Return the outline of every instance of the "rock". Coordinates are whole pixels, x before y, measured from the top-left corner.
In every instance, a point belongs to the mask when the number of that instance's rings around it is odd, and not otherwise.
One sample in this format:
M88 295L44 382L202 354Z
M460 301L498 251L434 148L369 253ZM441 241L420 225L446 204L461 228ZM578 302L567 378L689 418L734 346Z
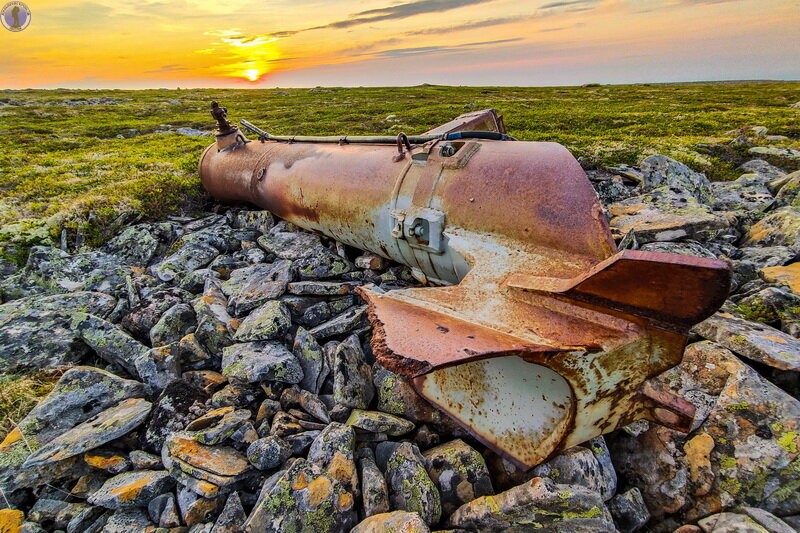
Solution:
M752 246L786 246L796 253L800 253L800 208L792 207L783 207L774 211L752 226L741 246L745 247Z
M354 265L344 258L323 247L318 249L315 254L302 257L295 261L293 265L297 272L301 280L319 280L338 277L353 270Z
M385 474L389 491L390 504L393 508L418 513L427 524L434 525L441 519L442 511L441 497L435 483L431 479L424 466L425 460L414 445L407 443L402 443L394 451L388 460Z
M662 155L652 155L643 160L640 166L643 179L643 191L650 191L663 187L685 191L699 202L705 203L711 198L710 183L704 174L693 171L684 164Z
M177 226L170 223L161 223L157 224L139 224L128 227L103 246L103 251L118 258L123 264L140 267L147 267L156 256L163 252L167 245L176 238L179 230Z
M265 483L261 496L244 525L246 531L256 533L286 531L323 531L335 533L350 531L357 521L353 495L340 482L324 473L318 465L299 459L294 462L290 467Z
M185 524L190 527L214 521L221 509L225 499L219 498L204 498L184 488L179 491L177 496L177 500L182 519Z
M389 265L387 259L376 254L370 253L364 253L356 258L354 262L356 267L361 269L378 270L385 270Z
M30 455L22 466L28 468L66 459L92 449L123 436L142 424L152 408L152 404L141 398L134 398L121 401L116 405L92 417L53 439Z
M698 241L691 241L671 242L651 242L643 245L639 248L644 251L648 251L666 253L671 253L716 259L717 257L713 252L702 246Z
M135 470L157 470L162 468L161 460L158 456L139 450L132 450L129 455L129 459L132 465Z
M771 514L759 509L748 508L752 511L745 514L741 514L729 512L718 513L704 518L698 521L701 530L705 533L793 533L794 529L784 522Z
M748 320L760 322L778 328L796 338L800 332L800 296L782 287L771 286L738 299L736 305L729 308L734 314Z
M746 247L740 249L740 255L732 263L735 279L739 284L743 284L757 277L761 269L776 266L780 266L785 264L792 260L797 254L789 248L784 246L770 246L768 247Z
M334 422L328 425L314 441L309 451L307 459L310 462L318 464L325 469L333 460L337 453L345 454L348 458L352 459L355 446L355 436L351 427Z
M118 453L111 449L105 450L100 449L87 452L83 457L85 463L90 466L96 469L102 470L110 474L115 475L123 472L131 468L131 464L127 457L123 454Z
M128 290L129 294L128 301L132 309L120 320L120 325L135 338L143 343L150 342L150 332L158 322L162 315L172 307L191 299L191 295L181 289L158 287L154 288L148 287L137 288L132 285Z
M148 348L125 332L117 326L98 317L82 313L74 313L71 326L81 340L94 350L97 355L107 361L123 369L134 376L140 377L136 366L137 359L146 357Z
M558 485L546 478L534 478L526 483L494 496L484 496L462 506L449 518L452 527L479 531L511 529L520 530L587 532L614 532L615 528L610 513L605 507L600 495L579 486Z
M286 409L297 406L301 407L305 412L311 415L318 420L326 423L330 422L330 417L326 405L315 395L296 386L285 389L281 395L281 405Z
M133 531L146 531L153 526L146 514L142 509L135 508L119 509L110 516L102 527L102 533L130 533Z
M489 472L482 456L474 449L459 439L457 439L426 451L423 455L425 459L428 474L438 489L441 497L443 515L449 516L462 505L479 497L494 494Z
M386 433L387 435L397 437L412 431L415 427L413 423L409 421L396 416L378 411L367 411L359 409L354 409L347 421L346 424L362 430L377 433Z
M194 310L188 304L180 303L167 310L149 332L149 338L153 347L163 346L180 341L186 335L192 332L196 327L196 318Z
M235 211L231 210L226 215L232 228L252 230L260 234L267 233L275 224L273 215L269 211L263 210L239 210Z
M101 488L89 497L89 503L112 509L119 509L127 507L137 507L145 505L156 496L172 488L175 482L165 470L155 471L147 470L122 473L107 480Z
M763 179L757 174L744 174L734 181L724 182L715 182L710 185L713 198L711 205L715 211L733 211L750 218L758 212L764 211L774 203L775 199L765 184Z
M246 455L248 459L254 466L260 470L270 470L276 468L285 462L292 454L292 447L282 439L272 435L257 440L248 447Z
M357 335L352 335L338 345L334 353L334 380L333 395L336 403L344 406L361 409L366 409L374 396L374 390L370 366L365 362L364 355Z
M638 488L634 487L627 491L613 497L608 503L608 508L613 518L618 531L621 533L632 533L642 528L649 520L651 516L645 504L641 493Z
M749 149L749 153L759 156L766 156L790 163L795 163L800 162L800 150L789 148L755 146Z
M232 336L239 324L239 320L234 320L227 312L228 303L217 280L208 280L202 296L195 301L194 306L198 324L195 334L200 343L213 355L221 355L224 347L233 344Z
M410 383L400 376L386 369L377 362L373 365L374 383L378 397L378 410L403 417L416 423L434 423L440 421L442 416L440 412L418 394Z
M737 169L742 171L760 176L764 183L768 183L785 175L785 172L781 169L770 164L765 161L758 159L754 159L743 164Z
M165 387L158 399L147 427L141 439L142 449L154 453L160 453L167 436L172 432L181 431L191 422L206 412L204 404L208 399L208 395L184 380L176 380Z
M310 334L318 340L326 339L334 336L343 335L368 326L365 313L367 306L357 306L347 310L328 321L310 330Z
M786 206L800 207L800 170L788 175L783 179L780 187L775 196L777 205Z
M170 434L165 443L165 447L169 454L170 461L185 474L220 487L227 487L245 478L254 473L252 467L243 454L231 447L218 445L214 446L208 446L198 443L189 432L177 432Z
M297 358L279 342L249 342L231 345L223 350L222 374L229 379L247 383L258 383L264 381L278 381L284 383L299 383L303 378L303 371Z
M131 270L123 265L118 258L100 251L93 251L72 255L58 249L49 247L35 246L31 250L22 274L51 292L64 292L87 291L117 295L124 286L126 277L131 275Z
M174 495L171 493L165 493L154 498L147 504L148 514L151 520L160 527L167 528L180 526L180 517Z
M16 429L10 432L0 446L0 487L7 495L18 488L35 486L51 481L50 475L64 474L62 464L35 468L21 468L22 463L29 455L31 450L37 450L65 432L124 400L145 396L142 383L123 379L102 370L88 367L77 367L66 371L51 392L18 423Z
M243 425L248 422L252 412L243 409L238 410L231 406L213 410L198 418L193 421L186 426L186 430L193 433L193 437L201 444L212 445L220 444L229 438Z
M716 342L743 357L782 370L800 371L800 340L764 324L752 322L735 317L729 313L719 312L694 327L692 331L706 339Z
M588 448L581 446L576 446L561 453L545 463L538 466L533 470L532 475L539 477L548 477L558 484L569 485L581 485L594 492L600 493L605 502L614 495L616 488L616 477L613 468L602 468L594 453Z
M211 533L244 533L243 525L247 517L246 513L243 507L238 493L233 492L228 498L222 511L214 524Z
M288 292L295 295L328 296L340 296L353 294L356 287L361 284L357 282L342 282L320 281L301 281L288 284Z
M205 267L214 259L219 255L219 250L209 244L199 243L182 244L174 253L164 259L153 268L153 273L161 280L167 282L182 278L192 271Z
M45 368L81 362L90 351L71 328L72 313L79 312L88 313L101 317L107 317L113 310L117 301L110 296L96 292L75 292L70 294L40 297L36 296L16 300L0 305L0 372L12 372L34 368Z
M354 527L350 533L429 533L430 529L422 519L419 514L403 511L394 511L374 515L367 518Z
M786 266L776 266L764 268L760 272L763 279L770 283L786 284L794 294L800 296L800 262Z
M383 475L371 457L365 457L359 460L360 484L363 506L363 516L366 517L383 513L388 513L390 509L388 489Z
M257 390L254 385L243 383L235 383L227 385L213 395L211 403L213 407L218 407L233 406L239 408L244 408L248 407L256 400L257 394Z
M268 302L251 313L243 320L233 337L237 341L241 342L256 341L264 341L281 338L291 327L291 318L287 307L282 303L276 300Z
M692 432L686 435L655 425L637 436L619 432L614 435L612 451L619 472L629 484L639 488L650 511L657 520L666 513L679 513L678 518L689 521L742 504L756 506L782 516L800 511L800 494L796 489L800 484L800 462L798 422L800 418L800 403L761 377L726 350L710 342L701 342L688 346L682 363L658 378L677 394L685 397L698 407Z
M730 230L731 224L729 217L715 214L686 191L660 188L643 195L635 197L613 204L609 207L610 227L622 236L633 230L637 241L642 244L655 241L673 241L686 238L703 241L709 240Z
M259 245L266 251L274 254L281 259L297 260L314 254L324 248L319 237L310 233L300 232L291 232L275 231L279 228L276 226L272 231L259 237L257 241Z
M603 206L607 206L613 203L622 201L636 195L633 189L625 185L623 179L615 175L612 179L604 180L593 184L600 201Z
M209 268L201 268L188 273L182 278L178 284L179 288L194 294L202 292L208 281L211 280L219 282L221 278L218 272Z
M326 362L322 348L308 331L299 326L294 339L293 352L301 367L303 372L303 379L299 384L301 388L316 394L320 392L325 381L330 372Z
M281 260L271 264L261 264L233 271L230 279L222 285L222 289L229 298L228 310L234 316L242 316L280 296L286 291L287 283L292 280L291 269L291 262L287 260Z

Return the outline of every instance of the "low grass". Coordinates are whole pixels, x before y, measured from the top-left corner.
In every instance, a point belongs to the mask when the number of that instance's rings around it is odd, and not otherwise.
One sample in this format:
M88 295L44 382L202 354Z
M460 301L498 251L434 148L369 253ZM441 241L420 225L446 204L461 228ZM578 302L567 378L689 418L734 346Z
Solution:
M0 440L2 440L36 404L39 399L51 391L62 373L59 369L27 374L0 375Z

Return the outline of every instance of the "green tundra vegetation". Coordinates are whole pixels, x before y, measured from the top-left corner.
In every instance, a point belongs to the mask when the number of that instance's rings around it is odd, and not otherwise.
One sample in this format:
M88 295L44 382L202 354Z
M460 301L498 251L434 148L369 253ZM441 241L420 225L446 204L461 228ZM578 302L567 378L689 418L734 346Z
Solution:
M200 187L196 169L200 153L214 139L181 134L178 127L211 131L210 101L217 100L227 107L231 121L245 118L273 134L376 134L420 133L472 109L495 108L503 115L510 134L521 140L557 141L567 146L588 169L624 163L635 164L651 153L666 153L717 180L735 179L737 165L748 159L747 148L729 142L753 126L765 126L771 135L783 135L789 139L769 142L770 146L800 148L800 109L791 106L800 101L800 82L739 82L733 83L663 84L534 88L422 86L398 88L336 88L241 90L2 90L0 98L0 257L23 263L30 245L56 243L64 230L70 243L100 244L124 225L197 209L210 201ZM0 406L0 419L7 420L12 409L22 412L33 400L23 387L8 387Z

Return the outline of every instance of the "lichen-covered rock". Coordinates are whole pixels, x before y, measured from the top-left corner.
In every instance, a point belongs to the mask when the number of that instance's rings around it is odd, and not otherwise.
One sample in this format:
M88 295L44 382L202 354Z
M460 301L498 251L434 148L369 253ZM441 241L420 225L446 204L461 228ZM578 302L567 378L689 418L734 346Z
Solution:
M295 295L326 296L340 296L353 294L355 289L361 283L355 282L316 281L301 281L288 284L288 292Z
M297 359L303 371L303 379L299 384L301 388L316 394L320 392L325 381L330 372L322 348L308 331L301 327L299 327L294 338L293 353Z
M89 503L112 509L119 509L127 507L138 507L146 505L152 498L172 488L175 482L166 470L155 471L149 470L140 471L128 472L117 475L107 480L101 488L89 497Z
M730 230L732 221L728 216L713 213L709 207L703 204L690 194L681 189L658 188L648 193L613 204L609 207L610 227L623 236L633 230L637 241L641 244L656 241L673 241L686 238L703 241L709 240Z
M687 240L689 241L669 242L652 242L644 244L640 247L641 250L648 251L686 255L716 259L716 255L696 241Z
M645 191L651 191L657 188L673 188L686 191L700 202L705 202L711 198L710 183L704 174L692 170L684 164L662 155L653 155L646 158L641 162L640 167L643 180L642 186Z
M131 270L123 265L117 257L96 250L72 255L56 248L37 246L31 249L26 265L21 273L28 278L52 293L61 292L88 291L118 295L125 284L127 276L131 276Z
M800 162L800 150L789 148L783 148L772 146L756 146L749 149L749 153L759 156L766 156L789 162L797 163Z
M791 174L786 176L775 196L776 198L776 203L781 206L790 205L794 207L800 207L800 171L796 171Z
M169 282L183 277L193 271L205 267L215 258L219 255L219 250L209 244L199 243L187 243L182 245L170 255L154 266L153 272L160 280Z
M800 371L800 340L764 324L747 321L724 312L719 312L693 327L692 331L706 339L711 340L746 358L781 370Z
M191 422L205 413L207 409L204 405L208 399L208 395L182 378L169 383L161 393L157 400L146 429L141 438L142 449L160 455L164 442L169 434L176 431L181 431Z
M731 262L734 276L734 280L739 286L749 281L755 279L759 274L760 270L770 267L784 265L790 261L796 256L796 252L785 246L768 246L764 247L749 247L741 248Z
M427 524L433 525L438 523L442 515L442 507L441 498L436 485L431 479L425 467L425 460L416 447L409 443L403 443L396 447L388 459L385 474L389 491L390 501L392 508L418 513Z
M787 206L774 211L752 226L747 234L745 239L741 246L747 247L752 246L785 246L800 254L800 207Z
M374 433L383 433L395 437L403 435L413 430L415 426L412 422L401 418L397 416L377 411L368 411L360 409L353 409L346 423L355 428Z
M317 326L310 330L310 334L318 340L327 339L331 337L342 335L368 327L366 316L366 306L355 306L338 315L328 321Z
M231 406L217 408L196 419L186 426L186 430L192 433L194 438L201 444L210 445L221 444L230 437L243 425L248 421L251 415L250 411L242 409L238 410Z
M232 447L219 445L213 446L202 445L195 440L190 432L175 432L168 437L165 443L165 448L168 453L170 468L178 469L187 475L220 487L227 487L253 474L253 468L242 453Z
M318 420L326 423L330 422L330 416L326 405L320 400L318 396L296 386L292 386L285 389L281 395L280 403L286 409L290 409L293 407L299 407Z
M559 485L546 478L534 478L526 483L494 496L484 496L462 506L450 517L450 523L453 527L474 531L503 530L523 531L530 530L556 532L568 531L573 532L606 532L613 533L615 529L611 515L604 505L600 495L579 486Z
M86 464L92 467L106 472L113 475L119 474L131 468L131 463L126 456L111 449L95 449L84 454L83 459Z
M222 369L222 374L229 379L247 383L258 383L264 381L276 381L284 383L299 383L303 378L303 370L298 360L283 344L276 342L244 342L227 347L223 350Z
M428 450L423 454L429 476L436 485L441 496L442 510L445 516L449 516L462 505L479 497L494 494L490 475L485 462L481 454L461 440L457 439Z
M695 404L698 410L693 431L687 436L657 425L636 436L620 432L614 436L612 450L615 464L628 483L639 488L651 513L656 519L672 512L689 521L744 504L756 506L781 516L800 512L800 421L800 403L761 377L727 350L708 341L688 346L682 364L658 378L672 385L673 390Z
M313 255L305 256L296 260L293 265L301 280L320 280L338 277L344 274L352 271L355 267L350 261L332 252L326 248L319 248Z
M394 511L374 515L367 518L361 522L352 529L350 533L429 533L430 529L418 514L404 511Z
M281 338L287 332L291 326L291 318L287 307L281 302L276 300L272 300L258 308L249 314L241 323L233 337L237 341L241 342L264 341Z
M261 497L253 509L245 525L245 529L254 533L294 531L324 531L334 533L347 533L354 527L357 521L354 496L336 479L324 473L321 467L313 463L298 459L288 469L266 481Z
M244 529L243 525L247 516L238 493L234 491L227 499L224 507L211 530L211 533L243 533Z
M160 527L168 528L180 526L180 516L174 495L170 492L158 496L152 499L147 503L148 515L153 522Z
M141 267L147 267L157 255L163 252L168 244L175 240L181 230L178 225L167 222L154 224L139 224L125 228L122 232L113 238L103 246L103 251L119 258L122 263L126 265Z
M47 396L23 418L0 445L0 489L9 494L18 488L29 487L48 482L58 473L58 465L32 468L21 468L22 464L32 451L37 451L60 435L122 401L132 398L144 397L144 389L141 383L123 379L102 370L88 367L77 367L67 371Z
M767 183L785 176L785 171L760 159L754 159L744 163L737 169L748 173L759 175L763 181Z
M734 211L743 218L752 220L754 215L765 210L774 203L775 199L760 176L756 174L745 174L733 181L711 183L711 190L714 199L710 202L714 211Z
M333 366L334 376L333 396L337 404L353 408L367 409L374 396L374 387L372 381L371 367L367 364L357 335L352 335L336 347Z
M698 521L698 525L703 533L792 533L796 531L786 523L768 512L755 508L745 508L743 513L723 512L706 517Z
M128 433L142 424L152 408L152 404L141 398L132 398L120 402L116 405L101 412L53 439L30 455L25 461L23 467L41 466L53 462L61 461L95 448L101 445L116 439Z
M270 264L261 264L246 268L238 269L233 271L229 280L222 284L222 289L229 298L228 309L233 316L242 316L274 299L279 297L286 291L287 283L292 280L291 267L291 262L287 260L280 260Z
M760 273L764 280L771 283L785 284L795 295L800 296L800 263L794 263L787 266L773 266L762 269Z
M198 341L213 355L221 355L224 347L234 344L232 336L240 322L232 318L227 311L228 302L217 281L211 279L206 282L203 295L193 303L198 325L195 334Z
M192 332L195 328L197 323L195 313L192 307L184 303L179 303L168 309L151 329L149 333L151 344L154 347L162 346L180 341L184 336Z
M257 468L261 470L268 470L276 468L285 462L292 454L291 446L279 437L271 435L254 441L248 448L246 454L249 461Z
M74 313L71 326L78 336L99 356L105 360L123 369L133 376L140 377L136 365L136 360L146 355L149 349L144 345L129 335L119 327L99 317L83 313Z
M360 484L363 505L362 516L367 517L383 513L386 513L390 511L388 489L385 478L377 466L373 458L369 457L364 457L359 460Z
M577 446L566 450L533 470L533 476L548 477L558 484L571 485L581 485L594 492L600 493L604 500L608 500L614 495L617 480L613 468L602 468L594 453L588 447Z
M35 296L16 300L0 305L0 372L10 372L34 368L43 368L81 362L90 350L72 328L73 313L87 313L100 317L108 317L118 302L113 297L97 292L75 292L67 294L41 297Z
M621 533L632 533L642 528L650 520L650 514L645 504L641 493L638 488L634 487L623 493L614 496L607 504L613 518L618 531Z
M128 302L131 308L120 321L120 325L136 339L144 343L150 341L150 333L165 312L174 306L188 301L193 297L185 291L174 287L167 287L163 285L152 287L136 287L134 281L134 286L129 287ZM136 279L142 283L147 283L144 276Z
M280 228L277 226L269 232L258 238L257 243L266 251L274 254L281 259L296 260L311 255L324 248L319 237L316 235L299 231L295 232L279 231Z
M383 412L401 416L416 423L435 423L440 421L442 417L441 413L419 395L410 383L400 376L388 370L376 362L373 366L374 382L378 397L378 409Z
M800 284L797 285L797 293L783 287L769 286L757 292L737 296L736 305L729 308L736 315L754 321L761 322L774 327L797 338L800 334ZM766 278L774 274L762 274Z

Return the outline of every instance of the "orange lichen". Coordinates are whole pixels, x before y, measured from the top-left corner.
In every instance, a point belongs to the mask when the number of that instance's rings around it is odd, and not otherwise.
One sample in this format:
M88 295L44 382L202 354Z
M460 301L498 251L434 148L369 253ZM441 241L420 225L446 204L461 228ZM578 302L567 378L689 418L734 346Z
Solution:
M4 509L0 511L0 533L17 533L22 530L20 529L25 517L23 511L12 509Z
M0 451L6 452L10 446L18 441L22 438L22 433L18 428L14 428L6 437L0 444Z
M314 508L330 497L333 491L333 486L331 480L324 476L320 476L311 481L308 485L307 490L308 505Z

